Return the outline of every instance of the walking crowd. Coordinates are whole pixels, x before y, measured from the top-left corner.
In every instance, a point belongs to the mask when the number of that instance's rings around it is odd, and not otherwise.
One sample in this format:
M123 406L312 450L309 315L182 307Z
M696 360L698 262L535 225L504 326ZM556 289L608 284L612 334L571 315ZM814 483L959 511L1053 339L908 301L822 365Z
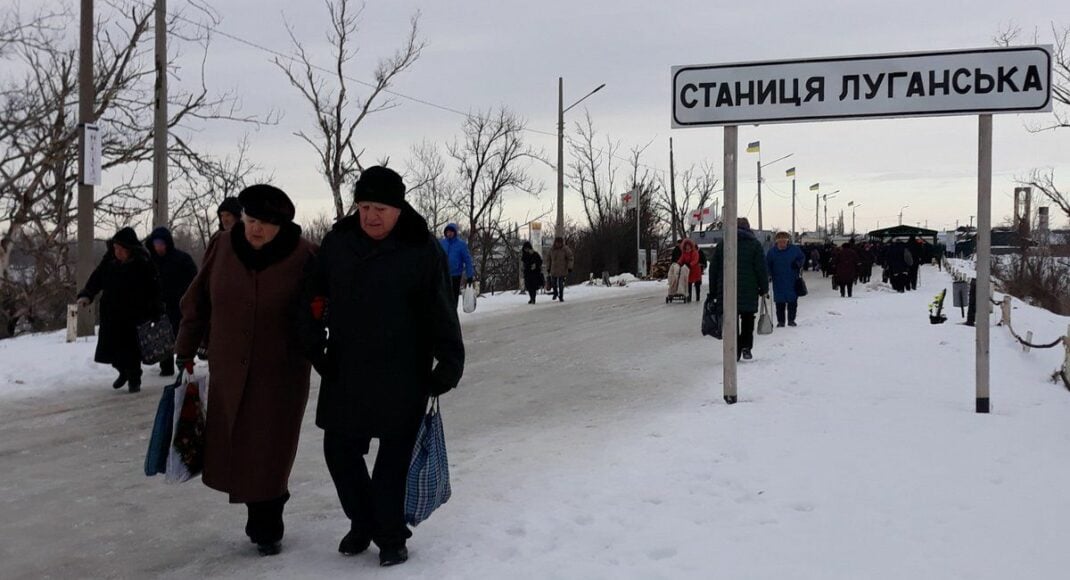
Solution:
M739 218L737 224L738 241L737 254L737 305L738 321L737 360L753 359L754 337L758 314L770 318L766 333L772 330L772 314L768 312L769 287L771 283L777 328L796 327L799 310L799 299L807 294L803 271L821 271L823 278L831 278L833 290L838 290L842 298L853 298L855 284L870 284L874 265L882 268L882 281L900 293L917 289L920 266L938 256L933 246L915 237L895 240L890 243L876 242L857 243L852 239L838 247L832 244L799 246L792 242L790 234L781 230L774 235L775 243L765 253L747 218ZM706 267L702 252L689 238L677 242L672 251L669 275L669 298L680 292L676 277L688 272L688 293L685 301L689 301L694 288L697 301L700 297L702 268ZM723 245L717 244L709 265L709 308L719 321L723 309ZM759 332L763 319L758 318Z
M264 557L280 553L285 529L283 517L314 366L321 377L315 424L324 430L324 456L349 526L337 549L344 555L357 555L376 543L383 567L407 561L406 480L416 441L431 400L458 386L466 358L456 307L461 287L475 278L470 254L455 225L447 226L442 240L436 240L424 219L404 200L406 189L401 177L386 167L372 167L363 171L353 190L356 213L337 222L318 247L304 238L288 194L270 185L254 185L219 205L220 230L210 239L199 271L190 256L176 249L170 231L158 227L142 242L132 228L123 228L108 241L108 251L77 297L82 308L100 300L100 329L95 361L113 366L119 374L112 387L140 391L142 373L138 326L164 317L171 324L175 348L159 361L162 376L193 372L200 352L212 372L203 435L203 483L247 507L245 533ZM374 466L370 471L365 460L372 439L379 440Z
M355 213L337 221L318 246L306 239L295 221L296 208L286 192L269 185L253 185L218 206L219 229L210 240L199 268L189 254L177 249L171 231L160 226L142 241L131 227L122 228L107 243L107 252L77 297L81 308L99 300L100 330L94 360L114 367L118 375L111 387L136 393L141 389L143 354L138 328L154 321L169 325L174 347L157 361L162 376L194 373L198 359L206 360L212 374L203 434L203 484L246 506L245 533L262 556L280 553L285 530L284 517L313 367L321 377L314 423L324 431L323 454L348 526L337 547L343 555L358 555L375 543L383 567L407 561L410 532L405 511L407 477L419 433L434 399L456 388L464 372L465 350L456 308L463 290L478 280L470 251L456 224L446 225L439 240L405 199L406 185L394 170L377 166L363 170L352 191ZM766 251L745 217L737 222L737 360L753 359L754 334L771 332L770 299L778 327L797 327L800 299L807 294L803 271L822 271L844 298L852 297L855 283L869 283L874 265L882 266L882 279L899 292L916 289L920 264L929 260L928 246L914 239L893 242L799 247L786 232L777 232L774 245ZM707 303L723 303L724 245L718 245L709 257L689 238L673 247L670 294L686 292L686 302L701 300L703 275L708 275ZM544 256L526 241L521 250L521 275L531 305L542 287L563 303L566 281L576 265L573 250L558 236ZM373 438L379 443L373 467L366 462Z

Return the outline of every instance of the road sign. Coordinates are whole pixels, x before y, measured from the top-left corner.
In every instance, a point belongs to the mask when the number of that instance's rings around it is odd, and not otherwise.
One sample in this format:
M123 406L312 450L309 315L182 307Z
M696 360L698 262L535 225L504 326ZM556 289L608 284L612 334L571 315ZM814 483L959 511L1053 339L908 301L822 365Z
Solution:
M678 66L672 68L673 128L883 117L955 115L1051 111L1052 46L1051 45L838 57L729 64Z

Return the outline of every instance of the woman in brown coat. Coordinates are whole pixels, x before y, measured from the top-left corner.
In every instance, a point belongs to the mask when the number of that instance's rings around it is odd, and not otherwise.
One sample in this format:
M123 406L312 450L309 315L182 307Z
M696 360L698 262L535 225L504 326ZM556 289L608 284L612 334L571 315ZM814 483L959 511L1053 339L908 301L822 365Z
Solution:
M314 245L302 238L300 227L293 223L294 206L284 192L269 185L253 185L238 196L245 210L243 220L215 240L206 254L202 268L182 300L182 320L176 346L179 363L188 370L192 369L193 357L205 334L210 334L208 357L211 373L206 419L204 483L212 488L229 494L231 503L244 503L249 507L246 533L264 556L278 554L284 529L281 511L289 497L288 480L297 451L302 420L309 392L310 365L303 353L295 322L304 269L314 255Z

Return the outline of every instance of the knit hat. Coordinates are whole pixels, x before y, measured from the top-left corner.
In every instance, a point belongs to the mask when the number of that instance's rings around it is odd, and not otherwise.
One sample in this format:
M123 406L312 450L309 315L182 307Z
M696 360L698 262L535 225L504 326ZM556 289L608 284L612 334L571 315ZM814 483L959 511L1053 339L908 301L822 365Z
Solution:
M258 220L277 225L282 225L292 222L295 216L295 208L291 200L282 190L270 185L258 184L246 188L239 194L238 201L247 215Z
M130 227L124 227L117 232L109 241L113 244L123 246L124 248L132 250L140 248L141 243L134 229Z
M354 199L355 203L368 202L378 203L398 208L403 208L405 204L404 197L406 190L405 185L400 175L387 167L379 166L374 166L364 169L354 187Z
M224 212L230 213L236 217L241 217L243 210L242 206L237 197L226 197L217 209L217 214Z

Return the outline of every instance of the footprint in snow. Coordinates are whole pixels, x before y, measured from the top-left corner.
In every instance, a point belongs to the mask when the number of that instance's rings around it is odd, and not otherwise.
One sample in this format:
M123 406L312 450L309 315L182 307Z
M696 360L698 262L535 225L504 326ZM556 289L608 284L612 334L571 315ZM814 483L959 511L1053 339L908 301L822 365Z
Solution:
M834 316L841 316L842 314L842 313L834 311L828 311L827 313Z
M652 560L658 561L671 558L677 555L677 550L670 548L661 548L659 549L650 550L646 555Z

